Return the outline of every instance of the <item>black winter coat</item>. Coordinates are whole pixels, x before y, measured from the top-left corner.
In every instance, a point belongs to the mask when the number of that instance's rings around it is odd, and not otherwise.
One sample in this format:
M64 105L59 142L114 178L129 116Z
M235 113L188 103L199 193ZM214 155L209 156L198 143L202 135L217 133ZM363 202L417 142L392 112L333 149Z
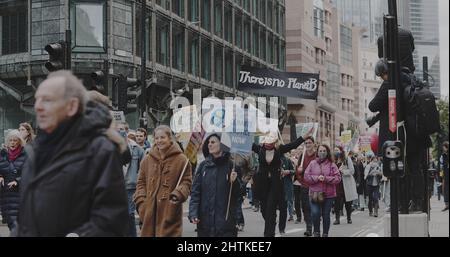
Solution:
M232 237L237 236L236 221L235 219L238 206L238 199L241 195L240 189L241 187L240 170L237 166L235 169L238 174L238 178L232 183L230 207L227 221L226 217L230 187L229 177L234 164L230 161L229 153L225 153L222 157L215 159L210 155L200 164L196 172L192 187L191 197L189 205L189 219L197 218L201 221L197 226L198 235L201 237Z
M18 213L19 205L19 190L22 171L23 166L26 160L26 155L24 149L14 162L10 162L6 149L5 149L0 152L0 175L4 180L4 186L1 187L0 200L0 204L1 208L2 216L17 217ZM7 184L14 181L15 181L19 184L12 188L8 188Z
M73 232L81 236L125 236L128 230L128 212L127 197L118 147L103 134L111 122L111 118L106 107L90 103L85 113L74 120L69 130L57 144L54 155L50 157L50 161L43 164L39 171L36 167L36 154L40 149L40 145L35 141L26 149L29 157L24 167L21 188L20 211L18 220L19 226L17 232L17 236L65 236Z
M260 200L264 200L268 197L268 192L273 192L277 195L284 195L284 184L281 178L281 156L286 153L296 148L301 145L304 141L303 137L299 137L298 139L293 142L279 146L279 148L275 150L273 160L269 165L266 161L266 149L260 145L253 144L252 149L257 155L258 153L259 165L258 172L254 174L254 179L253 179L255 187L254 198Z

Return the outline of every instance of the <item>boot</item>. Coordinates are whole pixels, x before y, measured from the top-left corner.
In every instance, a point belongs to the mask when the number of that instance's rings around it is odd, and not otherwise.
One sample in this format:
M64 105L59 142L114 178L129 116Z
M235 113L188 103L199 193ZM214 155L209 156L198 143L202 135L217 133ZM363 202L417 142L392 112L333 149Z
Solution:
M341 212L338 211L334 213L336 214L335 217L336 218L334 223L332 224L335 225L339 225L340 223L340 217L339 213Z
M376 204L375 202L374 213L374 217L378 217L378 212L379 206L378 201Z

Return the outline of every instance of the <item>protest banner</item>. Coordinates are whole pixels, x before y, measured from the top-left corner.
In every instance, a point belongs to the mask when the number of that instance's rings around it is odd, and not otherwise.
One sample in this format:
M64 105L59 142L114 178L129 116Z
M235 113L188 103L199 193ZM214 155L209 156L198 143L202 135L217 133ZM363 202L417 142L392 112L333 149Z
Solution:
M239 76L238 90L250 93L266 94L272 96L278 96L293 97L316 100L318 95L319 81L319 74L313 73L278 72L273 70L248 66L242 66Z
M116 122L125 122L126 120L125 121L125 116L123 111L110 111L111 114L113 118Z
M313 128L314 129L313 132L312 136L315 140L317 135L318 129L318 123L298 123L300 124L296 124L296 133L297 137L303 136Z

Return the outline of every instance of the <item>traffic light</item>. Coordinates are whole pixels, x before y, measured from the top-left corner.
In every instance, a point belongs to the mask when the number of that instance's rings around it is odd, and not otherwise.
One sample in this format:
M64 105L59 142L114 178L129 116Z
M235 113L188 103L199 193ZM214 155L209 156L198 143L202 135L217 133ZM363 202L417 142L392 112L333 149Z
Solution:
M52 43L46 45L44 49L48 52L49 56L49 59L45 64L46 69L51 72L56 71L62 69L66 69L68 68L67 63L67 58L70 56L67 56L67 45L65 41L61 41Z
M107 84L107 77L104 71L100 70L92 73L91 72L91 77L94 83L93 87L92 89L97 91L103 94L105 93L105 89Z
M136 104L138 94L137 89L138 84L139 86L139 80L138 80L134 78L129 78L122 75L119 75L118 92L118 109L127 113L134 111L137 109L137 102Z

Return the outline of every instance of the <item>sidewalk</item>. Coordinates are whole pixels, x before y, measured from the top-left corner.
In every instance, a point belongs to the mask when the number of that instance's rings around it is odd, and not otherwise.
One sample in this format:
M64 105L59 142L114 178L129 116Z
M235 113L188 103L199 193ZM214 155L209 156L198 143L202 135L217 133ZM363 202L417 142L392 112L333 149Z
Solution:
M430 237L449 237L449 212L448 210L444 212L441 211L444 207L443 197L441 197L441 201L438 201L436 196L433 196L430 201L431 205L430 221L429 226L429 231Z

